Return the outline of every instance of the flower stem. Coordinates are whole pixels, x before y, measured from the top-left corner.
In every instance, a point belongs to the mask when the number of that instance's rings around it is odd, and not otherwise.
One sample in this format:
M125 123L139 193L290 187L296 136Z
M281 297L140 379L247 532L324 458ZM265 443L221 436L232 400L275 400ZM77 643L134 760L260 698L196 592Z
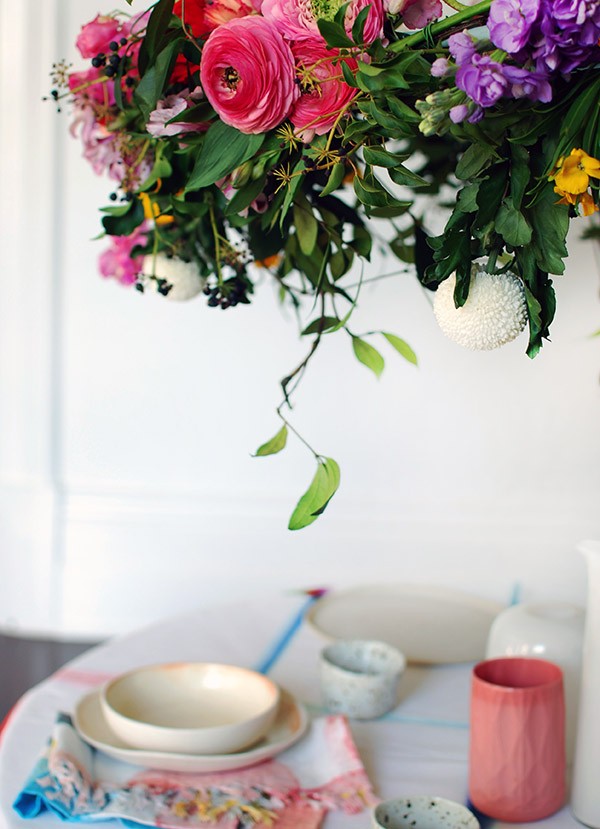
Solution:
M435 23L428 27L429 33L432 37L436 37L476 19L485 16L489 10L492 0L480 0L482 1L470 7L464 7L458 12ZM427 35L426 30L421 30L398 41L390 45L389 49L394 52L399 52L411 47L418 45L427 39Z

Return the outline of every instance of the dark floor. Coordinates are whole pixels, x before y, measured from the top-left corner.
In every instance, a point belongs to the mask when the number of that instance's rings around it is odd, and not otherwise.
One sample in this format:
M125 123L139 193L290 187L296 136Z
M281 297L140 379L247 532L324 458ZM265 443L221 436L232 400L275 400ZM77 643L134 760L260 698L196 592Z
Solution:
M48 676L64 664L90 648L95 643L67 642L59 642L48 640L40 640L0 635L0 723L12 706L25 691Z

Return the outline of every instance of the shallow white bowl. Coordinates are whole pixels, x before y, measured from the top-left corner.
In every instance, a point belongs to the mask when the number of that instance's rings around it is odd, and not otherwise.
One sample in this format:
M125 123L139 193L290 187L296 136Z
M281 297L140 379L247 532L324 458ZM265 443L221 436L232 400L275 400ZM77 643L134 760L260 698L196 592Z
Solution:
M126 744L139 749L207 755L235 752L252 745L267 733L276 716L280 695L277 685L263 675L241 667L211 663L172 663L140 668L122 675L108 682L101 691L101 706L108 725Z

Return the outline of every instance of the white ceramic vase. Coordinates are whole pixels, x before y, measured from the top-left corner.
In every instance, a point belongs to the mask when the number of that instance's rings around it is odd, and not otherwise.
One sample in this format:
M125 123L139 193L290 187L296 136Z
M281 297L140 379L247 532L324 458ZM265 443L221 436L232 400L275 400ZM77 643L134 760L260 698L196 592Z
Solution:
M566 717L565 732L566 738L566 757L568 764L572 764L575 746L580 690L580 681L585 614L583 608L569 603L553 601L540 601L514 605L501 612L494 621L489 632L486 653L487 658L506 656L541 658L556 663L563 670Z
M599 781L600 759L600 541L584 541L579 548L586 558L588 571L588 599L583 650L583 662L577 736L573 774L571 806L574 816L581 822L595 829L600 829L600 788Z

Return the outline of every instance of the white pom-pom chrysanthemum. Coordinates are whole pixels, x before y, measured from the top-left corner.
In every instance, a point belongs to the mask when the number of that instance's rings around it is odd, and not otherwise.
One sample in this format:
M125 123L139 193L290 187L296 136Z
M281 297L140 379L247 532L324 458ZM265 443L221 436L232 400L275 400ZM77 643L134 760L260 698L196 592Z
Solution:
M144 286L158 292L164 292L167 299L175 301L183 301L193 298L203 290L206 280L201 275L197 265L193 262L188 262L176 257L169 257L163 254L145 256L143 264L141 279ZM161 286L169 288L168 292L160 291Z
M445 335L462 346L475 350L490 350L501 346L515 339L525 327L528 317L524 288L520 279L514 273L490 274L474 265L472 273L468 299L462 307L456 309L453 296L456 280L454 275L442 282L436 291L433 308L438 323Z

